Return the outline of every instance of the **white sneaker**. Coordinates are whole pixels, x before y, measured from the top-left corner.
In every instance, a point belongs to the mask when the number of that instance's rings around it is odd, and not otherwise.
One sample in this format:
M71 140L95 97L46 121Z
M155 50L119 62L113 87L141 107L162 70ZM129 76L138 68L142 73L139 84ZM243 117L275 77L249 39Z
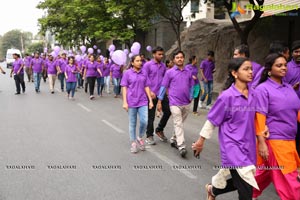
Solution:
M203 105L203 101L199 101L199 105L198 106L199 108L203 108L204 106Z
M211 108L210 104L209 106L208 104L205 108L206 110L210 110Z

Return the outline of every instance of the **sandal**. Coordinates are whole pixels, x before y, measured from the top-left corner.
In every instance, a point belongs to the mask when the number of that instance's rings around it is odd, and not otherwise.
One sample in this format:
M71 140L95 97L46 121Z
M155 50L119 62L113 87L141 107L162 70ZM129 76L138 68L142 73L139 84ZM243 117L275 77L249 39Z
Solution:
M213 195L211 190L210 187L211 186L213 185L210 184L206 184L205 186L207 194L207 200L215 200L215 196Z

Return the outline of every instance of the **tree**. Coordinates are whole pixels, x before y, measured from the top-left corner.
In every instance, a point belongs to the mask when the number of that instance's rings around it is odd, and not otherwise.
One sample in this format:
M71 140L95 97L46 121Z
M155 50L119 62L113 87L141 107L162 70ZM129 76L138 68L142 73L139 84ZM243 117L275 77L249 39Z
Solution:
M233 24L233 25L237 32L241 40L241 44L248 44L248 38L251 31L259 20L263 12L258 9L256 10L254 10L254 15L250 21L245 22L245 26L243 27L239 24L235 17L231 17L230 18ZM231 16L232 12L233 12L234 4L236 4L236 1L232 0L211 0L211 2L219 5L221 4L222 5L223 4L227 10L227 11L230 17ZM264 0L249 0L250 5L261 6L264 4ZM208 0L205 0L204 3L207 3Z
M24 32L24 33L19 30L11 30L3 35L2 40L1 51L2 55L5 55L7 50L7 49L14 48L21 50L25 49L27 44L28 44L31 42L31 38L29 37L33 34L26 32Z
M41 53L44 52L44 43L42 42L38 42L36 43L32 43L31 46L30 44L26 50L27 53L31 54L37 52Z
M46 10L47 15L38 20L41 27L41 32L44 33L49 29L55 35L57 40L64 46L77 46L81 44L86 44L93 45L99 42L111 39L122 41L127 41L133 38L137 29L145 30L145 28L149 27L150 21L149 13L151 13L151 10L147 9L145 5L148 5L147 1L123 0L116 1L114 0L68 0L64 1L56 0L45 0L39 3L37 7L40 9Z
M181 32L181 26L183 21L183 17L182 12L186 5L188 4L189 0L165 0L158 3L156 2L158 1L154 1L154 4L157 9L156 10L157 13L161 16L169 21L176 36L178 44L179 50L181 50L181 40L180 36Z

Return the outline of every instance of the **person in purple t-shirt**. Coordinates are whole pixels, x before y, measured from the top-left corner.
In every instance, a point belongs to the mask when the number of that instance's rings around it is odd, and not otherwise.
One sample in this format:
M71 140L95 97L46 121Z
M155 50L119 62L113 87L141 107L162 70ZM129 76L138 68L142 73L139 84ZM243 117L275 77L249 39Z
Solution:
M110 71L110 75L113 81L115 98L117 98L120 93L120 83L122 76L122 66L118 65L114 63L114 64L111 65Z
M90 60L85 63L85 66L83 78L86 78L89 88L90 98L90 100L93 100L95 98L94 95L95 84L97 75L97 64L95 60L95 56L94 55L90 55L89 59Z
M194 93L193 95L194 99L193 114L197 115L198 114L197 110L199 102L199 100L201 93L201 88L200 83L198 77L198 73L197 60L196 56L191 56L189 60L189 64L185 66L186 68L192 72L192 74L194 81Z
M47 70L47 74L49 78L49 85L50 91L53 95L54 93L54 88L57 75L58 70L57 69L57 64L53 57L53 55L49 55L49 59L45 64L45 70Z
M184 67L184 60L185 54L181 51L177 51L179 52L174 53L173 58L175 65L173 68L168 70L165 75L163 79L158 97L157 109L160 113L162 110L162 101L164 98L166 91L168 90L169 101L170 109L172 114L174 126L175 133L170 140L172 145L178 148L181 156L185 157L187 153L185 142L184 132L183 128L184 124L189 112L189 105L193 98L193 88L194 82L191 71Z
M149 145L155 145L156 143L153 137L154 129L154 123L156 112L156 108L158 100L157 96L159 95L159 90L164 76L167 70L166 65L162 62L164 55L164 49L158 46L152 50L153 59L149 61L144 65L142 69L148 76L150 83L150 91L152 99L154 106L153 108L148 110L148 124L146 134L147 134L146 143ZM162 142L167 142L167 139L164 133L164 129L170 117L171 113L169 103L168 95L166 93L162 102L163 115L156 129L155 128L155 133Z
M105 85L106 93L109 94L110 94L110 71L111 63L109 63L109 59L107 58L104 59L103 73Z
M62 53L61 57L60 58L56 58L58 59L57 64L59 70L58 73L58 79L60 80L61 90L63 92L64 92L65 74L65 68L68 63L68 61L66 57L66 53Z
M32 82L31 81L33 82L32 76L32 72L30 66L30 65L32 58L29 54L26 54L25 58L24 59L24 66L26 74L27 74L28 82Z
M41 59L39 54L37 51L34 55L34 57L31 61L31 62L30 66L33 72L33 73L35 88L36 93L39 93L40 91L40 83L42 75L42 72L44 68L44 63L42 59Z
M131 58L131 63L132 67L125 72L121 82L123 98L123 108L128 112L129 116L129 130L131 145L131 152L135 153L139 152L137 146L139 146L140 150L145 151L145 143L143 139L146 130L148 119L148 103L150 108L154 107L150 93L149 82L148 76L141 69L142 63L140 55L136 55ZM139 135L137 138L136 135L137 115L139 115L140 122Z
M208 51L207 55L207 59L201 62L200 69L201 74L204 87L204 92L200 100L200 105L198 105L202 108L203 107L203 103L206 98L206 96L208 96L206 105L206 109L210 110L212 101L213 82L213 74L215 70L214 57L214 52L212 51Z
M213 179L211 184L206 184L207 199L213 200L219 195L238 190L239 200L252 200L252 195L253 187L258 188L254 175L256 167L256 149L255 116L256 102L255 94L252 88L248 87L248 83L252 81L252 69L251 62L246 58L233 58L228 65L228 78L225 85L224 90L218 98L208 114L207 119L200 133L200 138L191 146L194 151L194 156L198 157L204 146L204 141L212 136L215 127L219 127L219 139L222 165L218 174Z
M78 71L76 66L75 63L75 58L72 56L71 55L68 59L68 63L65 69L66 87L68 96L67 96L70 100L74 100L75 90L76 90L77 76ZM71 93L71 97L70 95Z
M25 89L24 74L24 64L21 58L20 59L20 55L15 53L14 55L13 53L13 57L15 60L13 64L13 67L11 71L10 77L12 77L13 74L15 76L13 77L15 81L16 89L16 95L19 95L21 91L21 86L22 88L22 92L25 93Z
M103 73L104 63L102 61L100 55L99 57L98 55L96 64L97 66L97 92L98 96L103 96L104 82L104 78Z

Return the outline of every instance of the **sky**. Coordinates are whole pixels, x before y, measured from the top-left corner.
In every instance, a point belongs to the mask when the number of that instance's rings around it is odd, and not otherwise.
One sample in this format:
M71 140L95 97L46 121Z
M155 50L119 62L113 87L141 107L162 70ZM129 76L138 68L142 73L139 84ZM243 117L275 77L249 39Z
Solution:
M42 18L44 11L36 8L37 4L43 0L1 0L0 13L0 35L3 35L2 36L7 32L14 29L19 29L23 31L30 32L32 32L34 35L38 33L39 28L38 27L38 18Z

